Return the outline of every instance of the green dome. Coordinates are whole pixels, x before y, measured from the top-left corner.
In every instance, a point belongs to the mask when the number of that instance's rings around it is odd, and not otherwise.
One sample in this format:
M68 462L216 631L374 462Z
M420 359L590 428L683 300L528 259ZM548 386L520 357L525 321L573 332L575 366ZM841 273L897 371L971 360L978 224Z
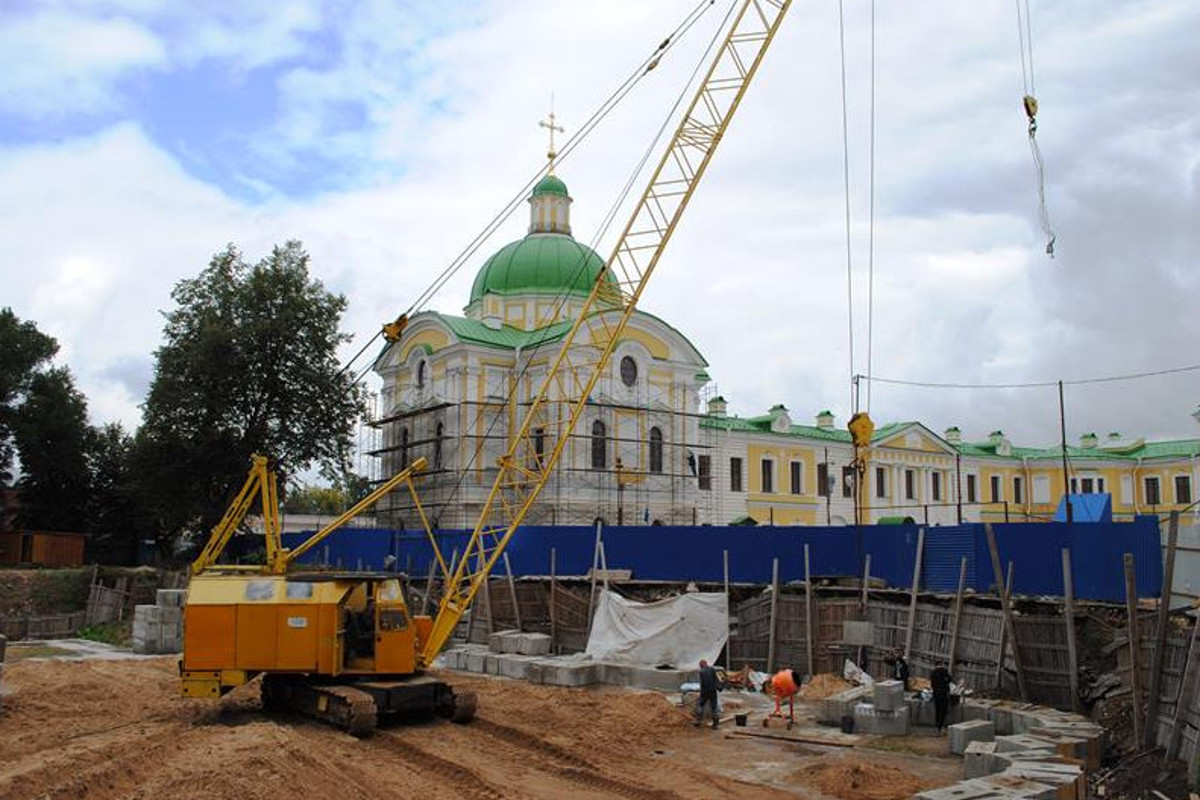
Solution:
M476 276L470 297L472 303L489 293L505 295L523 292L553 294L569 293L587 295L599 274L605 270L605 262L596 252L567 235L559 234L533 234L507 245L490 257ZM605 272L608 280L612 280L610 273Z
M546 194L552 194L567 197L568 193L565 183L556 176L552 174L547 174L534 188L532 192L532 196L536 196Z

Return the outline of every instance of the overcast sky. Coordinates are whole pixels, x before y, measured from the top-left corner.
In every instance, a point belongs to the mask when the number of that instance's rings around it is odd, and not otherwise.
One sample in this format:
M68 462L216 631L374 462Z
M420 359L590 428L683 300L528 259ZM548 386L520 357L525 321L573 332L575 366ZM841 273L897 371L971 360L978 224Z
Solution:
M305 242L320 280L349 298L347 356L411 302L544 162L545 132L537 127L551 101L568 136L693 7L695 0L404 2L397 0L178 2L171 0L3 0L0 28L0 302L57 338L97 421L137 426L172 285L195 274L229 241L254 261L288 238ZM945 383L1012 383L1085 379L1200 364L1200 167L1200 4L1186 0L1032 2L1034 70L1049 215L1058 237L1055 259L1046 257L1021 99L1023 84L1015 4L1009 0L878 0L876 11L876 76L873 373L882 378ZM830 407L843 425L850 409L850 374L867 372L870 3L845 2L856 362L849 355L838 6L835 0L797 0L643 299L642 308L676 325L708 359L716 388L739 414L758 414L782 402L801 423ZM575 237L590 241L729 6L721 0L557 172L571 188ZM938 431L956 424L973 440L999 427L1019 444L1051 445L1058 437L1057 391L916 389L876 383L869 408L877 422L917 419ZM1090 431L1152 437L1195 436L1200 371L1136 381L1067 387L1067 437ZM524 205L429 305L459 315L485 255L525 233ZM612 233L595 246L607 257Z

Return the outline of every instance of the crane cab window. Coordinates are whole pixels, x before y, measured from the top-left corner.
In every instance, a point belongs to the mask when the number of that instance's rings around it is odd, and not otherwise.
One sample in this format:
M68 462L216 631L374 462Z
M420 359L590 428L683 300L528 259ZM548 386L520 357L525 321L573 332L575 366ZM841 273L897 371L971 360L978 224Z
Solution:
M401 631L406 629L408 624L406 615L400 610L381 610L379 614L379 631Z
M286 585L286 596L288 600L309 599L313 598L313 584L309 582L288 582Z
M275 581L248 581L245 590L245 599L249 601L262 601L274 599Z
M401 588L399 580L393 579L388 579L379 584L377 591L377 597L379 601L384 602L395 601L401 599Z

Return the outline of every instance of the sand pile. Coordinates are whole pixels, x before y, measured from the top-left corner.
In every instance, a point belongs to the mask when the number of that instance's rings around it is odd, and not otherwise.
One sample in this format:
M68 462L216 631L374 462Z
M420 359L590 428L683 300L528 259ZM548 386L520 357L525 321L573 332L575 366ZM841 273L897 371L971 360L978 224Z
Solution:
M816 764L799 771L795 776L802 782L819 789L822 793L847 800L901 800L927 788L932 788L922 780L898 767L872 764L855 760L848 759L837 763Z
M824 699L854 686L840 677L831 673L822 673L813 676L809 683L805 684L799 692L799 698L807 700L819 700Z

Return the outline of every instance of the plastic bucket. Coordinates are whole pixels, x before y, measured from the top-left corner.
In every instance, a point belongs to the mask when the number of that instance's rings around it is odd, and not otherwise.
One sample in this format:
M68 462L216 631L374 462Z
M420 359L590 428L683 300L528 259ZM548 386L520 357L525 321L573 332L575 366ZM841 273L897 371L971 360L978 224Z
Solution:
M737 727L746 727L748 718L748 714L746 713L735 714L734 720Z
M853 716L846 715L841 718L841 724L840 728L842 733L848 734L852 734L854 730L855 721Z

